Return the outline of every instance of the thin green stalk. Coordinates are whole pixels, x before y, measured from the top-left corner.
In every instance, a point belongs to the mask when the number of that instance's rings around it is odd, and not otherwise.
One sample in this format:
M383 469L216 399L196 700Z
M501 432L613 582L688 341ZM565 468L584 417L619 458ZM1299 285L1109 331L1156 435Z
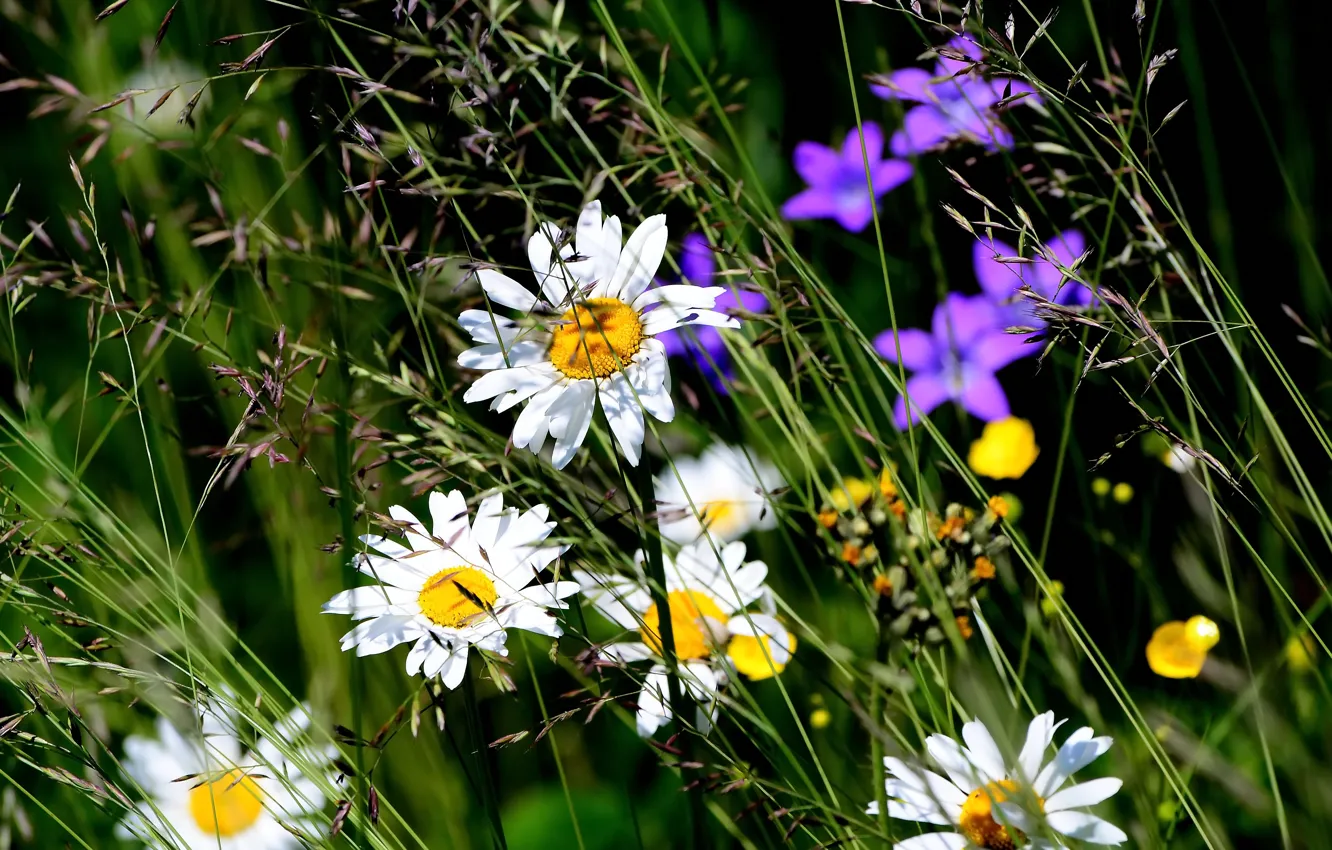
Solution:
M507 846L498 799L491 752L485 737L480 717L480 709L475 690L475 665L480 660L474 658L469 660L462 684L470 741L483 803L490 822L494 844L497 850L504 850Z
M663 559L661 535L652 531L647 515L655 509L655 484L649 466L644 462L637 469L637 482L641 509L640 520L640 533L647 558L646 573L650 592L657 611L662 653L667 671L669 698L672 714L681 731L677 743L683 752L682 761L695 761L693 734L684 729L685 719L689 705L682 688L675 646L673 625ZM702 848L711 846L704 816L701 786L695 783L688 793L693 841L692 846Z

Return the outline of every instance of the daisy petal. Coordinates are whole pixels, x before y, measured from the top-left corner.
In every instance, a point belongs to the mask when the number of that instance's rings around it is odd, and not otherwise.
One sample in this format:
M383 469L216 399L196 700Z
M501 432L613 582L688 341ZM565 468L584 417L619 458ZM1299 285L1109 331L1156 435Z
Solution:
M607 297L617 298L627 303L635 301L648 286L658 270L666 248L668 235L665 215L658 214L648 218L633 231L624 247L613 276L606 290Z
M977 769L966 756L961 746L954 739L938 734L927 737L926 748L931 757L947 774L954 784L960 788L975 788L983 784Z
M1044 809L1048 813L1095 805L1114 795L1122 788L1123 782L1119 778L1108 777L1088 781L1061 790L1045 801Z
M963 850L968 844L967 839L958 833L938 832L913 837L894 844L893 850Z
M1121 829L1094 815L1084 812L1062 811L1049 814L1047 821L1050 827L1063 835L1093 844L1110 845L1120 845L1127 841L1127 835Z
M534 294L513 279L494 269L479 269L476 273L482 287L490 299L504 306L524 312L530 312L536 305L537 299Z
M1034 790L1038 796L1047 799L1053 795L1073 773L1089 764L1109 749L1114 739L1107 737L1092 738L1094 732L1088 727L1083 727L1073 732L1060 748L1054 760L1043 768L1035 781Z
M1019 774L1025 782L1030 783L1034 781L1039 772L1045 751L1053 739L1054 732L1064 721L1055 724L1053 712L1046 712L1033 719L1029 725L1025 742L1018 759Z
M1004 779L1007 772L1004 765L1004 759L987 727L980 720L973 720L963 726L962 735L967 744L971 763L978 769L987 781L996 782Z

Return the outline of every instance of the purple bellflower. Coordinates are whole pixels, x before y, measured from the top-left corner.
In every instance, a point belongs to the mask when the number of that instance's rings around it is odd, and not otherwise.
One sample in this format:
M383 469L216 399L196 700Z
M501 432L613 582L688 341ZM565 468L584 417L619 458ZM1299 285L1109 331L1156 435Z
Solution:
M1065 276L1058 267L1070 268L1083 253L1086 245L1083 233L1070 228L1044 243L1059 265L1042 255L1026 263L1001 263L995 257L1013 257L1017 255L1016 249L1001 241L979 240L973 247L973 261L975 273L982 290L997 308L1001 327L1018 326L1043 328L1047 322L1037 315L1037 305L1016 292L1024 283L1041 297L1057 304L1072 307L1087 307L1095 303L1095 297L1088 287ZM1029 353L1035 353L1036 347L1031 345Z
M1010 416L1008 401L995 372L1025 355L1027 347L1021 337L1005 333L995 305L984 295L966 296L951 292L934 311L931 330L903 329L895 336L892 330L883 331L874 341L877 352L890 361L898 361L897 347L900 343L902 366L914 373L906 382L906 395L910 398L911 414L908 419L905 398L898 398L893 416L899 429L913 424L945 401L956 401L970 413L987 422Z
M835 218L847 231L860 232L872 221L875 204L880 197L909 179L913 168L907 161L883 158L884 137L881 128L873 122L864 122L863 127L864 152L861 146L861 134L855 128L849 132L840 152L828 146L808 141L798 143L794 152L794 168L810 187L791 198L783 205L782 216L789 220ZM867 156L873 187L873 196L867 184L865 163Z
M728 382L734 378L734 368L718 328L692 325L659 334L657 339L663 342L668 356L685 356L690 358L721 394L729 394ZM714 284L717 262L706 239L701 234L691 233L682 239L681 276L684 282L705 287L724 284ZM760 293L743 290L731 284L724 294L716 298L715 311L728 315L763 312L769 306L766 297Z
M1034 90L1021 80L1005 78L986 79L974 64L982 61L983 51L970 36L955 36L944 48L968 57L966 62L940 55L933 73L921 68L904 68L890 74L885 84L871 86L873 93L882 98L917 103L904 115L903 128L894 134L890 143L891 152L897 156L920 153L955 137L983 145L990 150L1012 148L1014 139L993 108L1004 97ZM1016 103L1033 104L1041 102L1034 93Z

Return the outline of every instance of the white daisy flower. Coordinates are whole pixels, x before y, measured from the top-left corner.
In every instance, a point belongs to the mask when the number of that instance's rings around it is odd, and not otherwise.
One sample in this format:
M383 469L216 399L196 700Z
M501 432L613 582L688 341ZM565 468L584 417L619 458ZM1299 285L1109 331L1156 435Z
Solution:
M429 501L433 525L430 531L404 507L392 506L389 516L405 525L406 547L380 536L362 536L361 540L380 554L359 554L356 567L382 583L341 592L322 607L325 613L348 614L362 622L340 639L343 651L355 648L358 656L381 653L403 643L415 642L405 661L408 675L440 676L446 688L456 688L465 673L469 645L506 655L507 628L518 628L554 637L563 634L550 609L566 608L563 599L579 590L573 580L534 585L538 575L569 547L543 544L555 526L544 504L520 514L515 507L504 508L500 493L483 499L471 524L464 496L456 490L447 494L432 492Z
M292 763L268 739L260 739L251 751L243 753L234 715L211 708L203 713L202 736L183 737L165 717L157 719L157 737L131 736L125 740L122 766L150 798L122 821L117 830L122 838L137 838L153 846L206 850L282 850L307 846L291 830L314 836L320 831L316 817L326 801L317 784ZM289 750L294 746L302 764L330 772L334 748L299 743L309 730L309 709L301 706L277 724L276 730Z
M752 604L768 599L767 565L760 561L745 562L746 544L737 541L720 547L720 559L712 541L704 537L686 546L673 558L663 553L667 595L677 663L682 682L700 709L697 725L706 731L714 714L718 691L726 684L729 667L754 680L781 673L795 649L795 637L770 613L747 611ZM641 640L608 644L602 654L622 662L656 661L646 677L638 701L637 726L640 735L649 736L671 720L666 667L661 661L660 616L641 570L646 557L641 550L634 556L639 568L639 577L599 576L576 570L574 574L588 600L598 611L621 627L638 631Z
M1160 458L1164 464L1174 471L1182 474L1191 471L1197 463L1196 458L1179 445L1173 444L1160 454Z
M1064 788L1071 775L1105 753L1113 743L1110 737L1095 737L1088 726L1071 733L1050 762L1043 765L1044 755L1062 721L1055 723L1053 712L1045 712L1030 723L1025 742L1015 765L1007 766L991 734L981 721L971 721L962 728L966 747L946 735L931 735L926 742L928 754L949 778L932 771L910 766L898 758L884 758L890 777L885 783L890 817L953 827L955 832L932 832L896 843L893 850L959 850L976 847L988 850L1013 850L1019 847L1064 848L1062 841L1034 835L1045 827L1060 835L1093 844L1122 845L1128 836L1111 823L1080 809L1100 803L1118 792L1124 783L1118 778L1099 778ZM878 802L871 802L866 813L878 815Z
M584 441L598 397L616 440L631 465L638 465L645 434L644 411L664 422L674 418L667 356L657 334L690 325L736 328L739 320L712 309L725 288L680 284L649 288L667 247L665 216L653 215L636 228L622 248L619 218L603 219L599 201L582 210L573 240L558 248L559 229L544 222L528 243L528 255L540 292L539 296L495 269L478 269L478 278L490 301L534 317L538 321L524 323L484 310L464 310L458 321L478 345L459 355L459 366L486 372L463 395L467 403L491 399L491 409L502 411L526 403L512 434L513 445L539 453L548 435L556 440L552 460L557 469L566 465Z
M736 540L752 530L766 530L777 526L770 493L786 483L775 466L745 449L722 444L713 444L699 458L684 458L676 461L673 473L668 467L656 481L660 531L668 539L682 543L694 541L705 531L724 541Z

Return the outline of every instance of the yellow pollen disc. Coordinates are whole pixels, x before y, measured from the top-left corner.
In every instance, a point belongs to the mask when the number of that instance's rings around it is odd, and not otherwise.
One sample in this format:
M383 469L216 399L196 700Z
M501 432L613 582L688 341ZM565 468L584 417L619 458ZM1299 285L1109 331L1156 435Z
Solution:
M770 648L772 639L766 635L757 637L745 635L737 635L732 637L727 649L727 654L738 672L755 681L772 677L774 673L781 674L786 665L772 659ZM793 654L795 650L796 639L793 633L789 637L788 653Z
M989 783L972 791L964 802L959 820L960 831L975 846L989 850L1014 850L1026 842L1026 837L1020 830L1007 828L995 820L992 812L993 804L1003 802L1016 794L1020 786L1013 780L1004 779L997 782ZM1037 798L1038 804L1043 808L1044 801Z
M577 379L606 378L628 365L639 351L643 338L643 326L637 312L626 303L614 298L595 298L565 312L560 323L552 329L549 353L551 364L566 377Z
M491 579L479 569L468 567L456 567L443 570L431 576L425 583L418 597L418 603L424 615L438 626L454 628L470 624L480 617L488 616L497 598L497 591Z
M191 790L189 797L189 810L200 830L209 835L228 837L241 833L253 826L262 812L262 793L255 781L240 770L232 770L219 779L204 784Z
M714 632L726 623L727 617L717 603L706 594L695 590L684 591L678 590L667 594L676 655L679 659L699 659L708 657L711 646L715 643ZM663 654L662 640L659 636L660 615L654 603L643 616L643 626L640 632L642 640L657 654ZM705 618L714 622L705 622Z
M725 536L729 531L734 529L742 517L742 505L738 502L730 500L717 500L702 504L699 508L703 526L711 532Z

